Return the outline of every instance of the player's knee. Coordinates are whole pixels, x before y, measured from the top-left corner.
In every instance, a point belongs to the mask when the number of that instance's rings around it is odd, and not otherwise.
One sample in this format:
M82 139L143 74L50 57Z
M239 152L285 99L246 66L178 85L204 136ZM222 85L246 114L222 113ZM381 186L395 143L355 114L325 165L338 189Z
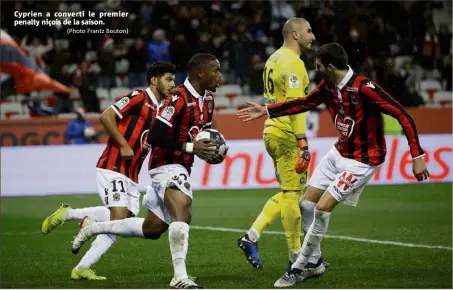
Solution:
M130 211L126 208L128 207L111 207L110 210L110 220L121 220L130 217Z
M143 235L144 235L146 239L150 239L155 240L159 239L162 234L168 229L168 224L167 224L161 220L156 217L151 218L148 216L142 226Z
M143 234L146 239L156 240L160 238L162 234L166 231L167 228L163 226L159 225L151 225L144 223L142 228Z

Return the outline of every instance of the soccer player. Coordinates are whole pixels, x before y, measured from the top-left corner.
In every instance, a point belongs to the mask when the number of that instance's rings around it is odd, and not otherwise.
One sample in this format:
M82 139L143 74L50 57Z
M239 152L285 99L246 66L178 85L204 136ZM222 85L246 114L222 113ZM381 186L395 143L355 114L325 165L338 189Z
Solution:
M137 187L139 173L144 160L149 152L149 147L146 141L150 123L152 122L165 98L175 87L175 66L170 63L162 62L157 62L152 64L148 70L148 81L149 87L145 91L135 90L124 97L102 113L100 119L103 126L109 135L107 145L96 166L96 176L99 195L105 206L74 209L67 205L63 205L54 213L45 219L42 225L42 232L47 234L66 221L75 220L81 220L86 216L97 221L119 220L132 216L137 216L140 208L139 201L140 194ZM110 248L117 239L115 235L99 235L79 263L72 271L71 275L72 279L104 280L106 277L96 275L91 268Z
M285 233L289 255L290 265L296 260L301 248L300 234L301 230L301 211L299 207L299 200L302 195L307 179L307 170L310 160L306 135L306 113L295 115L266 120L263 137L266 149L273 160L276 175L280 183L281 192L270 198L248 232L238 240L238 245L244 252L247 260L253 267L261 269L263 265L258 254L258 242L263 231L275 220L280 217ZM315 37L308 21L302 18L290 18L283 27L284 45L270 56L266 63L263 75L265 104L275 104L308 94L309 78L304 63L300 58L301 54L311 49ZM306 220L307 216L313 215L313 208L303 211L303 219L304 233L308 228L313 219ZM316 266L322 263L322 259L310 260L310 266Z
M168 96L164 105L152 126L148 136L148 141L152 146L152 153L150 159L149 173L152 179L152 183L147 189L143 204L148 210L146 218L130 218L118 221L96 222L86 218L81 224L81 228L72 245L73 252L77 252L80 248L91 236L99 234L112 234L124 237L136 237L148 239L158 239L168 228L169 234L169 241L174 270L174 276L170 283L170 288L185 289L203 288L198 285L188 276L186 268L186 258L188 249L189 227L191 220L192 190L190 182L190 174L194 159L194 154L205 160L212 160L212 164L223 161L218 156L216 147L211 145L209 140L199 140L194 142L196 134L203 129L210 128L214 110L214 101L211 91L215 91L221 80L220 64L214 55L200 53L193 56L187 66L189 75L184 84L178 87Z
M321 257L320 242L326 233L331 213L338 203L342 202L352 206L356 206L362 191L372 177L376 169L385 161L386 147L383 129L382 113L387 114L397 119L404 131L407 138L413 162L413 175L420 181L427 179L429 174L423 158L424 153L419 141L414 121L405 109L378 85L365 77L355 74L348 65L348 57L343 47L336 43L330 43L319 47L316 56L317 71L323 76L323 80L308 96L265 107L259 105L255 103L249 103L249 107L238 111L238 116L244 121L252 120L267 115L272 118L296 114L307 111L325 102L340 137L333 147L322 159L314 172L305 195L305 199L315 204L314 219L304 240L300 255L292 266L273 286L278 287L289 287L312 276L317 275L316 270L305 267L311 257Z

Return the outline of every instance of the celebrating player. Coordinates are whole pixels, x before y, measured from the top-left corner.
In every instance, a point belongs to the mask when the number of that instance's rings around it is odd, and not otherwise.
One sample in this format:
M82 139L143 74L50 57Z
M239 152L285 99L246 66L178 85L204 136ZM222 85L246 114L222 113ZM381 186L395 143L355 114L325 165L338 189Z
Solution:
M135 90L114 104L102 113L100 119L102 124L109 135L107 145L96 166L96 173L98 192L105 206L73 209L67 205L63 205L54 213L45 219L42 225L42 233L49 233L58 226L69 220L81 220L86 216L96 221L120 220L132 216L137 216L140 207L139 202L140 194L137 187L139 173L144 160L149 152L149 147L146 142L150 124L155 117L160 106L165 97L175 86L175 66L170 63L162 62L157 62L152 64L148 70L148 81L149 87L145 91ZM116 240L116 236L107 234L98 236L78 265L72 270L71 279L103 280L107 278L101 276L97 276L91 268L109 249Z
M315 170L305 194L305 199L315 204L314 219L305 237L300 255L290 269L275 283L274 287L288 287L303 281L307 278L317 274L318 270L305 267L311 258L321 256L320 243L327 230L331 213L338 203L342 202L352 206L356 206L362 191L373 175L377 167L385 161L386 147L383 129L382 112L396 118L404 130L413 160L413 175L420 181L427 179L429 174L423 158L424 152L420 145L414 121L404 108L374 82L362 76L355 74L347 64L349 58L342 46L336 43L331 43L322 46L317 50L316 61L317 71L323 75L323 80L308 96L265 107L259 105L255 103L249 103L249 107L238 111L238 115L242 120L247 121L259 118L267 114L272 118L296 114L310 110L324 102L328 109L340 136L334 147L324 156Z
M91 236L98 234L112 234L125 237L137 237L149 239L156 239L168 229L169 233L169 241L174 270L174 276L170 283L170 288L185 289L203 288L198 285L188 276L186 268L186 258L188 249L189 227L191 220L192 190L190 182L190 174L194 159L194 154L205 160L212 160L211 163L222 162L209 140L199 140L194 142L196 135L200 130L211 127L214 108L214 100L210 91L215 91L221 80L220 64L214 55L206 54L195 54L188 63L189 77L167 97L165 105L161 110L148 135L148 141L152 146L152 153L150 159L149 173L152 179L152 183L147 189L143 204L148 210L147 218L130 218L120 221L96 222L86 219L82 222L81 229L73 242L73 251L77 251Z
M301 212L299 206L299 202L307 177L307 170L310 159L306 134L306 113L266 120L263 137L266 149L273 160L276 175L280 183L281 192L270 198L248 232L238 240L238 245L244 252L247 260L253 267L262 268L263 266L258 254L258 241L263 231L276 219L280 216L284 228L289 254L290 265L296 260L301 248L300 234L301 230ZM282 47L268 58L263 75L265 104L275 104L290 99L306 95L308 91L309 79L304 63L299 57L303 52L310 50L315 38L309 23L304 18L290 18L283 27L284 42ZM304 233L313 221L313 207L303 211L303 219ZM316 267L323 263L321 258L316 260L310 260L308 267Z

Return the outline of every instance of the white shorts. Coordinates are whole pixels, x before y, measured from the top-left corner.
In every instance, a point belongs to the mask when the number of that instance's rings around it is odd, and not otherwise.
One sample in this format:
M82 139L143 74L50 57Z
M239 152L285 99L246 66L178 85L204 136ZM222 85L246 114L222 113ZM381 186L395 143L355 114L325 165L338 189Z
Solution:
M369 165L341 156L337 149L334 146L321 160L319 164L316 168L308 184L309 185L321 190L328 190L331 195L339 202L355 207L364 188L368 184L378 166Z
M190 177L185 167L177 164L169 164L171 165L166 165L150 170L149 173L152 181L151 185L148 185L146 193L143 199L143 206L152 212L163 221L169 224L173 221L172 220L169 210L165 207L164 200L166 190L168 187L175 186L192 199L192 190L190 182Z
M96 175L98 191L101 199L106 207L126 207L137 217L140 209L140 193L137 184L123 174L106 169L96 168Z

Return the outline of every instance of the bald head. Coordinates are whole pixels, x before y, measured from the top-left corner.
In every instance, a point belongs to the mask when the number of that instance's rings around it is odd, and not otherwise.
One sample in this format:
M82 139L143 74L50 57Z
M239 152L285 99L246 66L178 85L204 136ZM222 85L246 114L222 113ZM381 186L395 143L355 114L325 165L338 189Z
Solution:
M315 39L313 32L309 23L306 19L302 18L291 18L283 25L283 30L284 46L290 48L294 50L299 54L310 49Z
M283 34L284 38L290 37L292 32L295 31L302 31L304 27L305 26L309 23L308 22L306 19L302 18L291 18L287 20L283 27Z

